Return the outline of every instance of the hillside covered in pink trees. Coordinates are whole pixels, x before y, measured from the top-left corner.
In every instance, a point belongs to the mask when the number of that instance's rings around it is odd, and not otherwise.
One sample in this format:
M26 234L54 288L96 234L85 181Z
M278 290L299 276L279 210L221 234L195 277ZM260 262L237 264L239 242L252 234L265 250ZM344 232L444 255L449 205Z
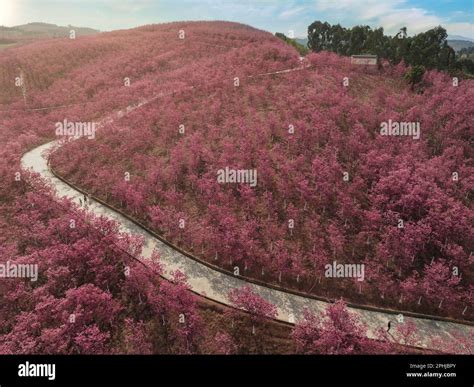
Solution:
M425 76L422 93L412 92L402 76L405 69L385 67L375 73L350 65L348 59L325 53L309 55L301 65L296 52L279 44L269 35L255 33L259 43L253 43L246 28L233 26L240 42L249 42L236 50L231 36L215 36L216 41L203 41L193 26L181 44L177 36L173 40L173 50L166 62L174 71L161 70L159 58L153 59L155 71L166 73L157 89L169 93L100 131L96 141L81 140L67 145L53 157L53 166L73 182L140 219L171 241L200 257L230 270L237 266L243 275L318 295L341 296L356 302L393 307L460 318L472 291L472 211L470 193L472 185L471 149L468 142L473 125L473 81L462 81L456 88L448 75L432 72ZM324 266L332 262L365 264L365 281L325 278ZM380 124L389 121L420 122L420 138L380 136ZM219 184L217 172L225 168L257 171L257 184ZM255 75L299 66L302 70L273 75ZM95 69L107 83L111 72ZM118 68L117 82L127 74L126 69ZM153 33L167 37L165 28L159 27ZM148 67L143 63L140 76L146 76ZM124 87L120 84L115 90L118 95ZM472 317L472 307L464 315ZM127 171L131 180L123 179ZM459 275L452 275L455 266Z
M360 304L472 321L473 238L472 175L473 81L461 80L456 87L448 75L429 71L416 91L404 80L405 67L385 65L375 71L351 65L348 59L324 52L301 58L293 48L269 34L240 24L222 22L166 23L70 40L43 41L3 51L0 60L0 149L1 260L41 262L48 268L40 273L38 283L0 282L0 290L7 300L0 305L0 353L242 353L281 352L282 344L268 339L263 347L242 335L242 330L261 332L275 314L273 306L242 289L229 295L236 307L250 313L244 327L228 323L237 319L234 310L209 317L178 272L175 284L159 279L159 263L153 273L132 261L127 253L140 252L140 241L119 242L117 226L94 218L67 202L55 202L48 189L21 170L18 162L25 151L57 137L57 122L98 123L113 113L131 106L144 105L118 120L100 125L94 136L65 143L50 159L55 171L78 186L123 211L198 258L244 277L287 289ZM329 306L324 317L332 322L323 329L320 318L309 314L290 334L272 328L292 344L286 350L308 353L340 353L384 353L401 351L390 344L358 337L365 331L340 302ZM420 136L383 136L380 132L381 122L420 122ZM325 265L335 263L365 265L364 278L327 278ZM256 171L255 184L218 181L218 175L225 169ZM409 326L400 332L402 345L415 340ZM70 232L71 215L79 226ZM68 322L72 315L81 322L73 326ZM133 275L124 275L124 267L131 267ZM215 329L225 319L226 329ZM184 313L185 323L175 321Z

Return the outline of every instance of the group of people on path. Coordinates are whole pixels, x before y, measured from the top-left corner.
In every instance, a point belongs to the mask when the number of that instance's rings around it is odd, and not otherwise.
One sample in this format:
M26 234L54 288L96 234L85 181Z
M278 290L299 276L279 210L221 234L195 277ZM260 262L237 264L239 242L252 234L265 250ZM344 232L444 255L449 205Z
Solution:
M88 194L84 194L83 196L83 200L82 198L79 198L80 205L83 206L85 205L86 207L90 200L90 198Z

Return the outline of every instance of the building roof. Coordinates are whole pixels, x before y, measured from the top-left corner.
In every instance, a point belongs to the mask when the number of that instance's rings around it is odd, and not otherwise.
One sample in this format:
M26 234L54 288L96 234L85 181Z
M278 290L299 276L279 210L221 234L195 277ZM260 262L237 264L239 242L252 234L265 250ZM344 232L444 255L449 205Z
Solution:
M350 57L357 58L377 58L377 55L365 54L361 54L363 55L353 55Z

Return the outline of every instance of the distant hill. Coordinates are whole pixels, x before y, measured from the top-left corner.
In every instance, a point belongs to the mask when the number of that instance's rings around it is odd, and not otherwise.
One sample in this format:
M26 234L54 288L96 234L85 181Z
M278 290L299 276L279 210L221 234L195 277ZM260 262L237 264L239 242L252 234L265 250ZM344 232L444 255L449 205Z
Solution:
M300 38L295 38L294 40L298 43L304 46L305 47L307 47L308 42L308 38L298 37Z
M474 39L466 37L459 35L449 35L448 38L448 40L461 40L465 41L474 42Z
M89 28L70 26L59 26L54 24L42 23L29 23L27 24L11 27L0 26L0 49L9 46L21 43L26 43L35 40L53 38L63 38L68 37L71 30L74 30L77 36L91 35L99 33L100 31Z
M452 40L448 39L448 44L457 52L464 48L474 47L474 43L473 41L463 40Z

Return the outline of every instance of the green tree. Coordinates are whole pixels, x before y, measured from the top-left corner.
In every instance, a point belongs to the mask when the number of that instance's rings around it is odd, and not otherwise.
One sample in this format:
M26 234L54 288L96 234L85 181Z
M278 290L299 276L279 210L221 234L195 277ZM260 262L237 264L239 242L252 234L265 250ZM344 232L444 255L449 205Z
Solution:
M407 65L422 66L427 69L450 70L465 68L470 68L470 64L465 62L456 66L456 58L454 50L448 44L446 30L440 26L418 34L412 37L407 37L407 28L403 27L394 37L386 36L382 27L374 30L367 26L356 26L351 29L346 29L338 24L333 26L325 22L316 21L308 27L308 47L315 52L326 50L335 52L341 55L374 54L381 58L389 60L392 64L396 64L403 60Z
M412 91L414 88L414 86L422 81L424 73L425 73L425 69L423 66L419 65L414 65L405 75L405 79L409 81Z
M421 65L429 69L436 68L440 70L445 70L450 68L454 64L455 58L454 50L447 44L447 31L439 25L438 27L416 35L411 40L411 44L405 60L408 63L414 65Z
M331 27L328 22L323 23L317 20L308 27L308 47L314 51L318 52L324 50L332 50L331 44L332 40L332 34Z

